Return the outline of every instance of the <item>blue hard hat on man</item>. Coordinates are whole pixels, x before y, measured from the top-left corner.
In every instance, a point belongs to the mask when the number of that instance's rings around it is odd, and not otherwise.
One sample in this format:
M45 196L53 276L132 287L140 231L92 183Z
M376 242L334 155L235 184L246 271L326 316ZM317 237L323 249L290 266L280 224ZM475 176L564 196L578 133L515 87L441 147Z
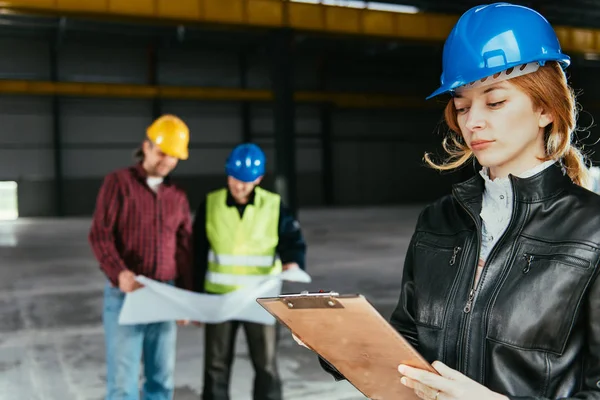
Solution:
M265 174L265 166L266 158L264 153L260 147L255 144L250 143L246 143L237 146L232 150L226 162L226 171L227 175L243 182L253 182Z
M426 99L448 92L452 93L455 89L495 75L509 71L512 77L534 71L538 65L543 65L547 61L558 61L565 69L570 63L570 57L562 53L557 36L550 24L541 14L527 7L505 3L496 3L492 4L476 6L464 13L453 28L445 43L443 53L443 71L441 75L441 86Z

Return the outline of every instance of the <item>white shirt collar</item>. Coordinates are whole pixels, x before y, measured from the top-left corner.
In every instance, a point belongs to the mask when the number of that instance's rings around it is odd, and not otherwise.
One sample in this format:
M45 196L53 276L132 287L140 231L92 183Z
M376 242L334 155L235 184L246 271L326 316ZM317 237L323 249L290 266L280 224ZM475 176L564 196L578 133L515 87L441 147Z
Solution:
M512 186L508 177L491 180L488 174L488 168L482 168L480 173L484 180L485 184L485 188L482 200L482 207L480 215L483 221L482 246L480 254L482 259L485 260L495 244L509 224L513 206L513 193ZM542 171L555 163L555 160L549 160L534 167L518 175L521 178L528 178Z
M159 187L163 181L164 179L161 177L147 177L147 183L150 188L155 192L157 192Z

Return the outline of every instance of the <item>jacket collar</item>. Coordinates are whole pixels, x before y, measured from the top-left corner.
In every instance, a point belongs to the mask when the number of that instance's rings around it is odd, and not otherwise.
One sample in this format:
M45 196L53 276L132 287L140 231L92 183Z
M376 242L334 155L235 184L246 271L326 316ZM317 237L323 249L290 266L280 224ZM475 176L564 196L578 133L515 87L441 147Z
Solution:
M515 201L529 203L538 202L557 195L573 183L559 161L544 170L528 178L520 178L511 174L509 178L513 189ZM480 174L476 174L475 176L465 182L453 185L453 193L457 199L467 204L481 201L485 185L484 180Z

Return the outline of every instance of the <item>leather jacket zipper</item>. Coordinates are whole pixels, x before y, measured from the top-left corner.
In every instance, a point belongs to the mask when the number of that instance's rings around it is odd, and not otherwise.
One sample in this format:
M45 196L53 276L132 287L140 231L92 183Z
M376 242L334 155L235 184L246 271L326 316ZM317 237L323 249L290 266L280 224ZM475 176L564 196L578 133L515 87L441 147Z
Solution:
M493 248L484 264L479 282L475 282L476 273L474 273L468 298L463 309L464 315L463 331L460 337L462 342L461 347L461 353L466 353L462 357L462 365L463 373L467 374L467 362L466 351L463 350L469 341L469 336L470 318L472 309L479 291L481 281L482 281L488 261L491 260L502 242L505 235L509 230L509 228L507 228ZM480 252L478 249L477 260L479 260ZM480 240L478 241L479 248L481 247ZM512 217L511 219L511 225L512 223Z
M470 313L475 295L475 289L473 288L472 287L469 293L468 300L463 309L464 313L466 314Z
M469 319L470 313L475 297L475 281L477 264L475 265L471 286L467 302L463 308L463 316L461 323L459 334L459 339L457 351L457 365L459 372L466 373L466 362L465 351L464 349L467 343ZM461 200L457 201L472 219L476 226L477 232L477 237L476 260L479 261L481 246L481 235L482 229L480 221L473 214L464 204ZM459 197L455 195L455 198L459 199Z
M455 265L457 258L459 254L463 247L458 246L450 247L443 246L439 246L438 244L427 241L420 241L415 245L419 248L422 248L427 251L431 251L433 249L451 250L452 254L449 260L449 265Z
M555 261L566 264L576 267L583 268L589 268L590 264L588 261L578 257L564 254L536 254L526 253L522 255L526 262L526 266L523 268L522 272L525 274L529 273L535 261L544 260L550 260Z
M459 370L465 374L467 373L467 357L465 348L469 341L469 331L471 311L475 302L480 285L479 284L482 280L485 274L486 268L488 261L492 259L509 231L514 222L515 216L516 204L515 197L513 197L513 206L511 216L508 227L506 228L497 242L493 247L484 264L479 282L475 282L476 276L477 264L473 271L473 275L470 292L466 303L463 309L464 316L459 335L460 339L458 350L458 362ZM479 262L481 246L482 228L479 219L475 217L460 199L458 202L473 220L478 230L477 234L478 244L476 261ZM514 186L511 181L512 189L514 194Z
M526 274L530 271L532 262L533 262L534 258L534 256L533 255L525 254L523 256L525 259L527 264L526 265L523 269L523 273Z
M457 247L454 247L452 256L449 262L450 265L454 265L455 264L457 255L459 254L462 249L460 246L455 246Z

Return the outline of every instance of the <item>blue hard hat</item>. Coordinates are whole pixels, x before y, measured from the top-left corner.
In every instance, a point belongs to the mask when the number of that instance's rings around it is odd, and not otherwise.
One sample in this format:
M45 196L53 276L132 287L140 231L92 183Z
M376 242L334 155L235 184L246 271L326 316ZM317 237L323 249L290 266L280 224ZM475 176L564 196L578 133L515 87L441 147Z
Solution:
M236 146L231 152L226 162L226 171L227 175L244 182L252 182L264 175L266 158L264 153L259 146L251 143L247 143Z
M536 62L543 66L546 61L558 61L565 69L570 63L570 57L562 53L557 36L550 24L541 14L527 7L505 3L496 3L473 7L462 15L447 38L443 51L443 71L441 75L441 86L426 99L451 91L459 87L520 65Z

